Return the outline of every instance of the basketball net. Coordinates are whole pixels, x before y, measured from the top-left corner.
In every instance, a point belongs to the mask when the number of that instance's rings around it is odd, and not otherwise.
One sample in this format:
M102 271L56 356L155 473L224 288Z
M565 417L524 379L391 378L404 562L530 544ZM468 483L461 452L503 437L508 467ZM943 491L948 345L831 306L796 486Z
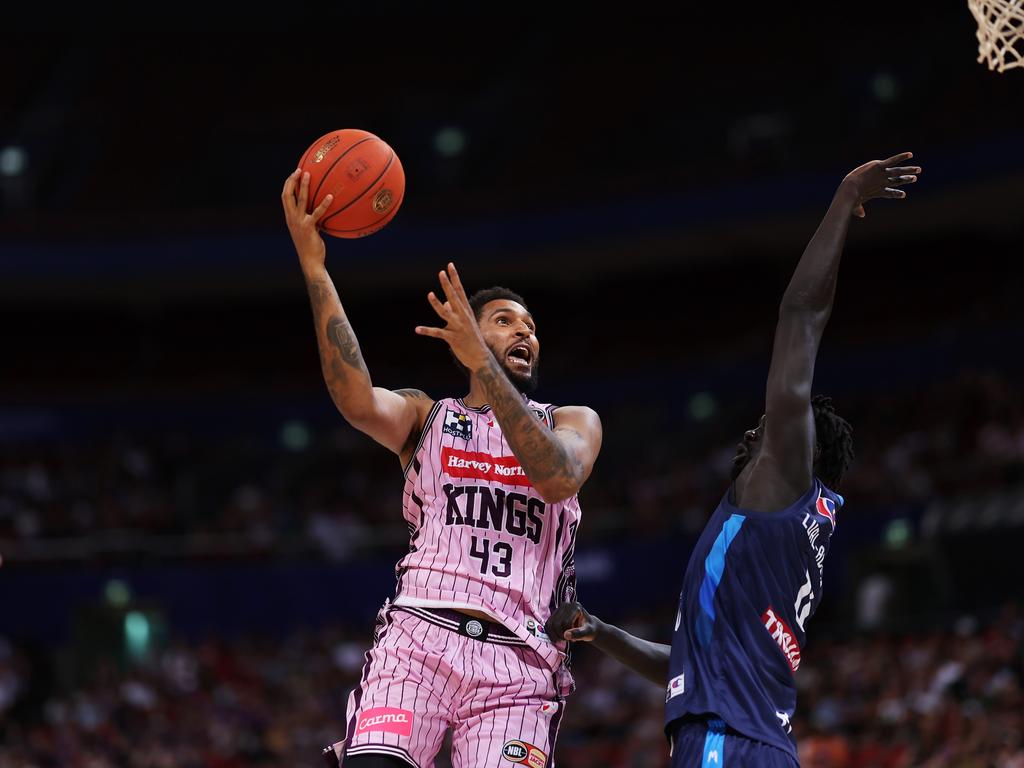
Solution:
M988 68L1000 72L1017 67L1024 67L1024 0L968 0L968 5L978 25L977 37L979 45L978 63L987 62Z

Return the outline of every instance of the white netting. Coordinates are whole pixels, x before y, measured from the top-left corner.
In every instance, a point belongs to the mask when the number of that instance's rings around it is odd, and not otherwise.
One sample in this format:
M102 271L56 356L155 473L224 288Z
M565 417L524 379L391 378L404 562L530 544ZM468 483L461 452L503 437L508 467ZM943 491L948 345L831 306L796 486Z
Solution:
M978 62L987 62L989 69L1001 72L1016 67L1024 67L1024 0L968 0L969 7L978 25L977 37L979 45Z

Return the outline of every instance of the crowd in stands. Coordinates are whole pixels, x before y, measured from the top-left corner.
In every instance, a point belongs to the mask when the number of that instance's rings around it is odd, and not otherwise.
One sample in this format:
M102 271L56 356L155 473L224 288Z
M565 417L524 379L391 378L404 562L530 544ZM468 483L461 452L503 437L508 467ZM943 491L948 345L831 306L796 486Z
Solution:
M335 627L316 631L296 631L282 639L248 639L175 642L133 663L112 658L77 670L63 658L0 640L0 768L225 768L321 766L319 750L343 735L347 693L357 680L369 634ZM796 678L800 689L795 727L802 764L811 768L1021 768L1024 764L1024 612L1010 603L983 619L965 615L947 625L911 634L824 635L811 639ZM664 692L589 647L573 654L578 691L570 697L556 755L562 768L659 768L668 764L662 717ZM664 617L640 616L624 622L633 631L652 638L668 634ZM444 756L437 765L451 765Z
M179 537L185 556L228 536L234 543L230 552L283 554L318 550L329 559L342 560L364 547L401 544L406 531L400 520L401 476L398 461L328 411L320 421L262 424L262 431L201 433L188 426L144 433L116 430L58 442L0 444L0 542L6 545L72 538L106 542L158 536ZM1024 407L1015 383L998 374L973 373L921 389L836 398L837 409L853 424L857 459L840 489L860 513L899 504L924 505L933 500L1024 483ZM640 536L698 532L725 489L736 442L758 419L757 403L706 400L690 409L670 400L651 398L647 403L602 407L606 439L597 467L582 493L585 536Z

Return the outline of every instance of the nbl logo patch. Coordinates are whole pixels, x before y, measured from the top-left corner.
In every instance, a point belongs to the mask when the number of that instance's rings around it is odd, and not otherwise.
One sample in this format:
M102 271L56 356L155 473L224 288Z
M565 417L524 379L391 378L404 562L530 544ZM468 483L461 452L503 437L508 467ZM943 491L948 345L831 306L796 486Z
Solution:
M546 633L543 625L531 618L526 620L526 628L528 633L537 637L547 642L552 642Z
M468 415L447 409L442 432L466 440L472 439L472 422Z
M517 740L513 740L505 743L502 751L502 755L504 759L514 763L526 765L532 768L544 768L547 761L547 757L546 753L534 746L525 742Z
M513 762L522 762L528 755L529 751L527 745L519 741L510 741L504 745L502 752L504 758Z

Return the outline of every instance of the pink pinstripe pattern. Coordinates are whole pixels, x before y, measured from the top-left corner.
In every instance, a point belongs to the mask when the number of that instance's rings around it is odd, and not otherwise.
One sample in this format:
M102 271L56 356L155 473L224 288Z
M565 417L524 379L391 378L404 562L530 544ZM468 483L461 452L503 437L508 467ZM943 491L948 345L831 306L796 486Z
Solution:
M548 665L530 648L481 642L433 625L405 611L384 607L384 627L368 655L361 685L349 696L349 737L345 756L372 753L391 755L420 768L431 767L449 726L453 733L452 757L454 768L514 765L502 757L502 750L510 741L518 741L544 753L544 766L554 764L551 759L563 704ZM408 736L378 728L359 730L359 724L367 722L366 712L384 708L391 712L407 712L412 725Z
M450 398L441 400L407 472L403 498L403 512L412 532L411 551L398 563L399 583L395 603L476 609L487 613L526 641L556 670L562 666L564 654L530 628L541 627L557 605L575 596L572 549L581 513L577 496L557 504L545 504L525 478L490 408L478 411L467 408L461 400ZM542 524L537 541L508 530L495 531L492 524L481 522L485 493L488 499L505 502L506 514L527 515L527 507ZM449 497L445 485L461 494L455 502L465 514L466 505L475 507L476 524L449 524ZM470 439L444 431L448 413L465 415L472 427ZM550 407L529 400L529 405L544 414L544 421L549 427ZM468 458L475 463L471 469L453 467L451 461ZM486 548L490 550L488 563L472 554ZM567 689L572 683L565 674L561 685ZM510 553L507 566L501 560ZM499 465L481 469L485 464Z

